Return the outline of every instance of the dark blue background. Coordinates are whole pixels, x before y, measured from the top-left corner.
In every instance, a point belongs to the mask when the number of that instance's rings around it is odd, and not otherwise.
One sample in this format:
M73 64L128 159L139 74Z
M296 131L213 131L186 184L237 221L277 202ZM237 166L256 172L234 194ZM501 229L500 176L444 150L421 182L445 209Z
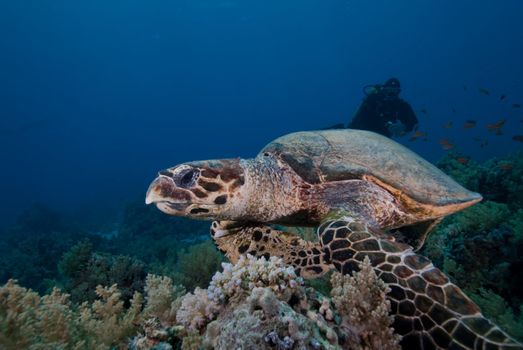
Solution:
M142 196L157 170L185 161L196 159L254 156L260 148L275 137L293 131L319 128L342 122L347 123L362 98L361 86L397 76L403 84L402 96L412 104L420 120L420 130L428 132L428 142L400 140L434 162L444 154L437 140L445 137L456 143L458 150L479 160L523 149L522 144L511 140L512 135L523 134L523 110L510 107L514 103L523 103L523 2L519 0L492 1L410 0L337 1L321 0L220 0L122 1L19 0L0 2L0 194L0 223L11 222L18 212L33 202L42 202L80 216L113 215L127 200ZM503 136L488 135L484 125L507 118ZM490 138L489 146L481 149L471 138L477 135ZM477 129L465 130L461 126L466 119L478 120ZM454 119L454 129L446 130L441 125ZM490 89L491 96L480 95L478 88ZM507 101L499 101L500 94L508 94Z

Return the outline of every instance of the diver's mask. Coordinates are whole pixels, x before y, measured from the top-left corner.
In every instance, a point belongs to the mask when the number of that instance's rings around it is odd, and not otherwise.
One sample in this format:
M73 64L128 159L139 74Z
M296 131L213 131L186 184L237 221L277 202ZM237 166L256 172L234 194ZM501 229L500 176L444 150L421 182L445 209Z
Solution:
M399 94L400 94L401 90L399 87L393 86L382 86L381 91L385 98L390 100L398 98Z
M398 98L399 94L400 94L401 90L398 86L394 86L378 84L373 84L375 85L367 85L363 87L363 93L367 96L376 94L380 94L384 96L384 98L388 100Z

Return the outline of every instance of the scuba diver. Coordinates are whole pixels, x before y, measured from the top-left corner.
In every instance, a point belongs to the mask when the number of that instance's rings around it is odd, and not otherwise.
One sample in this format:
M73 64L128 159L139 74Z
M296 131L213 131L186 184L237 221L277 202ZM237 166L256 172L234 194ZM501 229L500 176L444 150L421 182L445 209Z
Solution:
M368 130L384 135L388 137L395 136L401 136L408 132L412 131L419 122L410 104L398 97L401 91L399 79L394 78L390 78L383 84L369 85L364 87L363 91L366 96L350 122L348 128Z

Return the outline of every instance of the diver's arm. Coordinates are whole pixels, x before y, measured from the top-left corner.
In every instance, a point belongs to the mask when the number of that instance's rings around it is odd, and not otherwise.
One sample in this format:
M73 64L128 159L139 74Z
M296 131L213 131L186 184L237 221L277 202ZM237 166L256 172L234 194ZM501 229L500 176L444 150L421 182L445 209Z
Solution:
M400 112L398 116L401 122L405 125L406 129L405 131L409 132L413 130L416 125L418 124L418 120L411 106L407 102L403 101L402 102Z

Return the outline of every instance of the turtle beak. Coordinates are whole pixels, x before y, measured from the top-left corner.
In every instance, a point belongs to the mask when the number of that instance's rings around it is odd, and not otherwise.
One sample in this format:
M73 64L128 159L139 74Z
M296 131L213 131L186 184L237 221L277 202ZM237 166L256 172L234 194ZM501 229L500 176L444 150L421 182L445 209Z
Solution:
M182 204L186 206L191 202L191 196L187 191L178 187L171 176L167 176L162 171L157 178L151 183L147 191L145 202L146 204L150 204L154 203L158 206L163 203L178 207Z
M175 187L174 181L166 176L159 175L150 185L147 191L145 200L145 204L149 205L150 204L165 201L167 199L163 196L167 193L171 193L173 187Z

